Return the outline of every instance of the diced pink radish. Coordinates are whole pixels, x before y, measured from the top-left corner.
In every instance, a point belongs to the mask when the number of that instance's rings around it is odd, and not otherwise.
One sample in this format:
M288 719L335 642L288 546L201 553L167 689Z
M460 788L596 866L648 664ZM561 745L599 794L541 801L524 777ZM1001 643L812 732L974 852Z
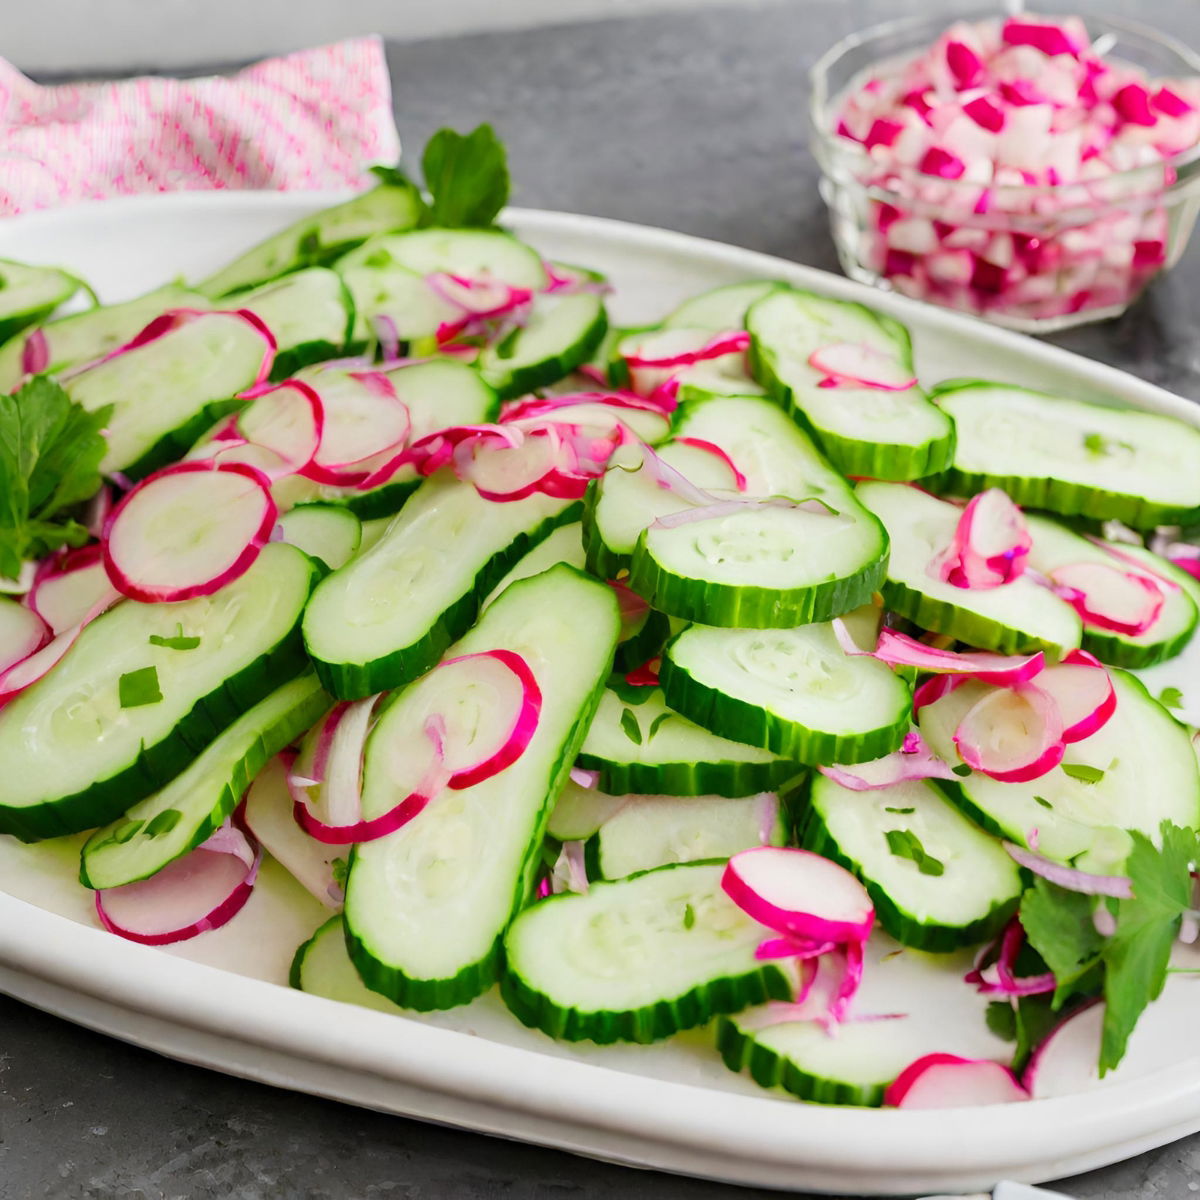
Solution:
M1060 1020L1035 1048L1023 1073L1023 1082L1033 1099L1047 1099L1067 1095L1075 1095L1099 1083L1098 1067L1106 1006L1101 1001L1091 1001Z
M1024 782L1041 777L1058 765L1064 754L1063 719L1053 698L1033 683L1010 688L998 688L983 697L964 715L954 733L953 740L964 763L1000 782Z
M1033 542L1021 511L1001 489L991 488L973 497L966 506L957 524L950 546L936 556L929 568L931 574L937 579L963 589L991 589L1011 583L1023 574Z
M1162 589L1147 574L1123 571L1119 567L1097 562L1081 562L1058 567L1049 573L1055 592L1073 606L1087 625L1127 635L1139 635L1150 629L1161 613L1165 599Z
M728 863L722 878L722 887L732 900L754 919L781 934L818 943L863 942L869 935L874 922L874 908L862 884L845 869L814 853L798 849L760 846L735 854Z
M1053 21L1038 21L1027 18L1014 18L1007 19L1002 27L1001 38L1005 44L1014 46L1023 45L1031 46L1049 56L1064 54L1076 57L1088 46L1086 40L1081 40L1063 24Z
M985 1106L1025 1101L1031 1098L1009 1068L991 1060L966 1059L952 1054L937 1053L924 1056L909 1065L885 1091L884 1105L908 1109L930 1109Z
M895 356L866 343L841 342L828 344L813 351L808 359L809 365L827 377L823 385L898 391L907 390L915 386L917 382L910 369Z
M104 532L104 564L113 586L125 596L145 602L176 601L213 593L248 570L271 535L278 514L267 478L259 471L244 464L219 465L204 461L188 461L165 468L144 479L112 510Z

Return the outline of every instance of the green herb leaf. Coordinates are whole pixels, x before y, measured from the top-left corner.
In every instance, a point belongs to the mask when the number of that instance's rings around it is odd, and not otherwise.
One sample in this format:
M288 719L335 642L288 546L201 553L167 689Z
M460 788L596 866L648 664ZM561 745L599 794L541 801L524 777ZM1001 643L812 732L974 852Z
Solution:
M170 649L185 651L197 648L200 644L201 640L199 636L184 636L182 622L176 622L176 635L166 637L153 634L149 636L149 644Z
M118 689L120 708L130 708L143 706L160 702L162 698L156 667L150 666L120 675L118 682Z
M1159 702L1165 707L1170 708L1178 708L1182 706L1183 698L1181 690L1174 687L1164 687L1158 697Z
M690 902L685 905L683 920L683 926L685 930L690 930L694 927L696 919L694 908Z
M893 855L913 861L921 874L931 876L940 876L944 874L944 863L926 852L917 835L908 830L897 829L886 831L885 835L890 851Z
M1033 798L1035 802L1044 808L1049 810L1053 810L1053 805L1043 797L1034 794Z
M637 745L641 745L643 741L641 730L635 714L630 708L623 708L620 720L621 726L627 737Z
M87 530L65 511L91 497L101 486L99 466L108 445L101 432L110 417L111 406L92 413L73 402L59 384L38 375L13 394L0 394L0 575L16 579L22 560L41 556L63 545L82 545L88 538Z
M651 724L646 739L647 742L652 741L658 730L665 722L669 721L674 714L669 712L661 714L654 719Z
M1119 448L1132 451L1133 447L1129 443L1122 440L1110 439L1097 432L1093 432L1086 435L1084 439L1084 447L1090 453L1096 455L1109 455Z
M182 816L179 810L169 808L160 812L150 819L145 828L145 835L149 837L155 837L169 832L175 828Z
M424 224L447 227L489 227L508 199L510 185L505 148L489 124L482 124L465 136L448 127L436 132L426 145L422 159L425 186L431 197Z
M344 890L347 883L349 866L348 859L341 857L336 857L331 864L331 871L334 884L338 887Z
M627 683L623 675L616 673L612 673L606 682L606 687L615 693L621 701L630 706L641 706L651 699L655 694L662 695L653 687L636 685Z
M972 768L967 764L964 763L950 767L952 771L956 776L963 777L968 777L972 772Z
M1091 897L1066 890L1038 876L1021 898L1020 919L1030 945L1036 950L1055 977L1057 985L1053 1002L1056 1009L1070 996L1083 989L1082 981L1098 966L1105 939L1097 932L1093 919L1094 902Z
M912 807L893 807L887 806L884 811L891 813L905 815L914 813L916 810Z
M1016 1013L1012 1005L1006 1001L996 1001L988 1004L985 1016L988 1029L996 1036L1006 1041L1015 1041L1017 1037L1017 1020Z
M1061 768L1063 773L1072 778L1088 784L1092 784L1101 781L1105 775L1105 770L1085 764L1062 763Z

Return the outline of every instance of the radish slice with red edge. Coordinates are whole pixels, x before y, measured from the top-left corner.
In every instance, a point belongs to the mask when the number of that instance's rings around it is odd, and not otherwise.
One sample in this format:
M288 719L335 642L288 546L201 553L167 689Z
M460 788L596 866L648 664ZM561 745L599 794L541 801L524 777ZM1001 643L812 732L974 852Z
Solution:
M653 370L684 367L743 352L750 346L750 334L744 331L732 331L717 334L698 349L657 357L634 354L623 356L628 366L634 369L649 369Z
M1126 635L1140 635L1151 628L1160 615L1164 602L1163 591L1148 574L1123 571L1118 567L1096 562L1082 562L1058 567L1049 574L1055 593L1072 605L1087 625Z
M1036 686L1052 697L1060 712L1063 727L1062 740L1068 744L1086 739L1103 727L1115 713L1118 703L1110 674L1097 660L1082 652L1071 652L1061 663L1048 667L1038 676Z
M46 560L24 602L27 607L35 612L56 635L83 621L89 612L103 611L121 599L121 595L112 585L104 565L102 547L97 543L57 554Z
M906 391L916 386L917 380L894 356L866 343L839 342L827 345L814 350L808 360L808 364L825 376L818 387L842 387L892 391Z
M1047 1099L1084 1092L1100 1082L1098 1067L1106 1008L1102 1001L1093 1000L1075 1010L1059 1021L1035 1048L1023 1072L1023 1082L1033 1099Z
M1021 511L1001 489L993 488L976 495L966 506L957 524L950 546L934 558L929 567L932 576L955 587L965 589L991 589L1011 583L1023 574L1032 545L1032 539Z
M482 319L492 319L511 314L523 308L533 300L532 289L511 286L503 281L495 278L474 278L442 272L426 275L425 281L436 294L469 315Z
M1026 1101L1031 1098L1008 1067L992 1060L970 1059L947 1053L934 1053L922 1057L909 1064L885 1091L883 1102L885 1106L908 1109L936 1109L983 1106Z
M754 919L778 933L812 943L831 942L837 944L866 940L874 923L874 908L864 887L849 871L817 854L799 849L759 846L732 855L723 874L721 887L735 904Z
M1025 782L1044 776L1062 761L1065 748L1062 717L1053 697L1035 685L1025 685L995 689L976 702L962 718L952 738L964 763L1000 782Z
M211 439L218 443L231 442L230 448L219 447L214 455L223 463L243 461L257 467L273 479L300 472L310 465L322 441L324 422L324 411L320 398L313 388L299 380L289 380L261 392L239 413L219 428ZM264 468L264 455L252 456L254 447L268 452L267 461L273 456L274 466Z
M941 674L930 676L914 689L912 710L914 719L918 716L922 708L937 701L963 684L969 682L970 676L962 675Z
M589 405L597 405L619 409L628 409L666 415L662 405L645 396L625 390L565 393L553 396L531 396L507 402L501 409L501 421L508 422L540 416L558 409Z
M4 599L0 604L0 680L10 668L27 659L49 643L52 636L52 628L35 609L12 600Z
M188 461L165 468L144 479L118 504L109 517L104 534L104 563L111 582L124 595L143 602L177 601L214 593L251 567L274 529L278 512L270 491L270 480L258 470L245 464L216 464L204 461Z
M111 933L144 945L159 946L184 941L225 925L242 909L252 893L262 856L261 848L252 843L236 824L225 824L204 843L145 879L95 893L95 910L102 926Z
M824 775L840 785L852 791L863 791L889 787L902 782L929 779L956 780L952 766L934 755L917 732L907 734L903 748L882 758L852 765L829 765L816 768Z
M378 372L343 371L318 378L314 388L323 412L323 422L318 445L310 461L299 470L300 474L316 482L342 486L362 486L380 464L377 460L395 454L407 443L411 430L411 416L408 408L398 396L387 377Z
M885 626L880 632L874 651L865 651L858 647L841 621L835 618L832 625L844 652L850 655L868 654L890 665L912 666L922 671L973 677L982 682L1010 686L1028 682L1040 674L1045 666L1045 656L1041 650L1026 656L1006 656L984 651L962 653L935 648Z

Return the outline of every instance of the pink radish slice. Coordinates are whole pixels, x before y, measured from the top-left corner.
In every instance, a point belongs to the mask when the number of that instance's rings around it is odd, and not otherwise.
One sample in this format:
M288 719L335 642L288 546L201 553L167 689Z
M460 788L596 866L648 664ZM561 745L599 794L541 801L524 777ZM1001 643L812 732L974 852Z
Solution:
M985 1106L1025 1101L1031 1098L1008 1067L991 1060L967 1059L951 1054L935 1053L921 1057L906 1067L884 1093L884 1106L909 1109L932 1109Z
M750 344L750 335L744 331L732 331L717 334L698 349L655 357L637 354L625 355L625 361L630 368L655 370L684 367L738 353L744 352Z
M1021 511L1002 490L993 487L972 498L959 519L950 546L936 557L928 570L937 579L962 589L991 589L1010 583L1023 574L1032 545L1032 540Z
M50 642L52 631L48 624L36 610L7 598L0 598L0 681L9 669L30 657Z
M1168 559L1172 564L1196 578L1200 580L1200 555L1178 555Z
M501 420L506 423L545 415L558 409L589 405L599 405L616 409L630 409L663 415L663 407L646 396L623 390L612 391L578 392L543 397L533 396L507 402L501 409Z
M109 517L104 534L104 563L111 582L122 594L144 602L176 601L212 594L250 568L270 536L278 516L267 476L244 464L223 465L191 460L165 468L144 479L120 502Z
M299 380L289 380L259 393L248 406L213 434L213 441L248 444L252 448L260 448L272 454L277 464L273 470L263 470L273 479L302 471L310 465L322 440L324 420L323 407L320 398L313 388ZM221 462L244 461L263 469L261 458L239 459L222 450Z
M1023 1072L1023 1082L1033 1099L1048 1099L1059 1096L1074 1095L1096 1085L1099 1081L1098 1066L1106 1007L1100 1000L1093 1000L1066 1016L1055 1025L1034 1050Z
M937 701L963 684L969 681L970 676L942 674L931 676L916 687L913 696L913 718L918 716L922 708Z
M343 486L361 485L379 465L374 459L396 454L405 444L411 431L410 411L394 391L380 387L377 373L347 371L322 375L315 390L323 412L323 422L318 446L310 461L299 473L317 482Z
M1064 755L1063 722L1054 699L1034 684L992 690L970 708L960 722L952 738L964 763L1000 782L1024 782L1041 777L1058 765Z
M510 314L529 304L533 297L532 289L513 287L498 279L488 278L473 279L463 276L440 272L426 275L426 281L434 292L470 316L485 319L492 319Z
M492 440L477 439L460 443L454 454L455 472L459 478L471 482L483 498L499 502L519 500L545 489L545 485L563 471L572 473L577 461L570 447L555 428L550 427L523 435L521 445L514 447Z
M1006 841L1003 846L1013 860L1030 871L1067 890L1089 895L1105 896L1126 899L1132 898L1133 894L1130 878L1123 876L1107 876L1086 872L1057 863L1034 851L1025 849Z
M1160 615L1164 602L1163 592L1148 575L1123 571L1118 567L1096 562L1083 562L1061 566L1049 573L1056 593L1074 607L1086 624L1113 632L1135 636L1146 632Z
M399 358L400 336L396 322L391 316L385 313L377 313L371 317L370 323L379 346L379 354L384 362L394 362Z
M1069 655L1062 662L1046 668L1038 677L1036 686L1051 697L1059 709L1063 727L1062 740L1069 744L1087 738L1104 726L1116 711L1117 699L1110 675L1100 663Z
M164 945L182 941L223 926L241 910L252 893L262 855L258 845L252 845L238 825L226 824L198 848L171 862L150 878L95 893L95 908L102 927L128 940L147 945Z
M88 504L83 522L90 536L97 539L101 537L105 522L113 506L113 489L106 483Z
M22 348L21 366L23 375L35 375L43 372L50 366L49 346L44 330L39 327L27 335Z
M89 612L105 610L121 598L121 594L113 587L104 564L102 547L95 543L50 560L52 568L40 576L25 599L25 604L47 624L55 635L83 621Z
M935 756L918 734L910 734L903 748L882 758L850 766L834 765L817 767L822 774L849 790L861 791L885 788L904 781L928 779L956 779L951 766Z
M719 459L730 470L737 491L744 493L747 489L747 481L745 476L727 452L719 446L707 440L691 437L679 437L673 440L678 444L688 445L706 452Z
M869 936L874 920L874 907L860 882L843 868L818 855L804 850L761 846L740 852L731 857L722 878L722 888L734 903L754 919L781 934L813 942L861 942Z
M964 977L964 982L975 985L978 993L1013 998L1043 994L1054 991L1058 985L1055 976L1048 972L1033 976L1016 976L1015 969L1017 958L1026 941L1025 934L1018 918L1014 917L1007 924L999 937L980 951L971 970Z
M1038 676L1045 666L1045 655L1040 651L1027 656L1004 656L988 652L972 652L962 653L934 648L886 627L881 630L874 652L850 651L846 653L870 653L881 661L894 665L911 666L923 671L973 677L982 682L1010 686L1025 683Z
M891 391L904 391L916 386L916 379L894 356L866 343L839 342L827 345L814 350L808 360L809 365L824 375L825 379L820 386L860 388Z

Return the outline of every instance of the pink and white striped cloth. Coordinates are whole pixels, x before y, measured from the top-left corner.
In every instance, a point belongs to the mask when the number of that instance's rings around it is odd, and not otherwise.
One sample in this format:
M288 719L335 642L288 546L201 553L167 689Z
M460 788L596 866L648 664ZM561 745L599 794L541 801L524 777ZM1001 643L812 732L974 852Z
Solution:
M42 87L0 58L0 215L142 192L219 188L287 190L366 186L370 164L396 162L400 147L392 111L390 81L381 38L364 37L260 62L232 76L182 80L159 77Z

